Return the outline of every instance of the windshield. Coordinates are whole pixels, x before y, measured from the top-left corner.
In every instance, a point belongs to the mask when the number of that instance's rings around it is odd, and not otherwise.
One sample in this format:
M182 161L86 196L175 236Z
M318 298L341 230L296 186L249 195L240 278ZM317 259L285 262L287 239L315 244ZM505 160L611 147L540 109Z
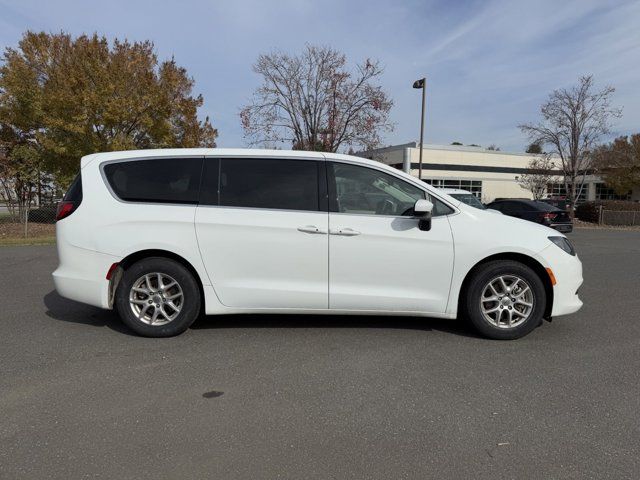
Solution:
M472 194L459 194L455 193L450 195L452 197L468 205L483 210L487 208L479 201L477 197Z

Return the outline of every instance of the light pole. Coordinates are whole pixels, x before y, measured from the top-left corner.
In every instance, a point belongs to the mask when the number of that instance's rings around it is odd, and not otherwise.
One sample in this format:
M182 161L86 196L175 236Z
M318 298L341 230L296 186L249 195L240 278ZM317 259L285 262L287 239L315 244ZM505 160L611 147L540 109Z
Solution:
M420 140L419 163L419 178L422 182L422 174L423 140L424 131L425 109L426 80L426 77L421 79L417 80L413 83L413 89L422 89L422 102L421 121Z

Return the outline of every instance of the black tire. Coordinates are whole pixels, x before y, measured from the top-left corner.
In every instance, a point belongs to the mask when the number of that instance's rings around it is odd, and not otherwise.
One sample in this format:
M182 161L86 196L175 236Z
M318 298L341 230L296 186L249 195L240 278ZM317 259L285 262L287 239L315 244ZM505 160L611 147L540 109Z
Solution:
M137 334L147 337L171 337L182 333L189 328L199 315L201 302L200 290L196 281L188 269L180 263L168 258L158 257L148 257L137 262L126 269L116 291L115 300L115 306L123 322ZM160 273L169 276L177 282L182 291L181 307L176 317L167 323L160 325L151 325L142 321L134 312L129 302L129 296L134 283L143 276L150 273Z
M546 306L546 294L542 279L529 267L519 262L506 260L495 260L482 265L477 268L469 282L463 297L462 312L478 332L484 336L493 339L508 340L520 338L528 334L541 324ZM522 278L530 287L533 294L533 306L528 318L519 325L509 328L501 328L489 322L483 314L480 302L484 289L490 281L497 277L512 275Z

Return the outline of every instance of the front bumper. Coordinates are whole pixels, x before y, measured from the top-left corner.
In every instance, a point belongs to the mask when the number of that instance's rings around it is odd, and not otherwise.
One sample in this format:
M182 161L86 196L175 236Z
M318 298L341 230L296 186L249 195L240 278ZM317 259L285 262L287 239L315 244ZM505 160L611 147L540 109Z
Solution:
M582 307L583 303L578 295L578 290L583 283L582 264L577 255L573 256L565 252L555 245L551 244L538 254L541 258L545 266L551 268L556 279L556 284L553 288L554 297L551 315L553 317L570 314L577 311Z

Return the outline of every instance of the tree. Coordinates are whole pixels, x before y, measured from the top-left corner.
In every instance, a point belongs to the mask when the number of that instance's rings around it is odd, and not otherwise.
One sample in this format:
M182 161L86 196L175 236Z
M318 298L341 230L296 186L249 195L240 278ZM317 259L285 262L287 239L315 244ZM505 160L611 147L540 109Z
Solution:
M462 146L463 144L461 142L455 141L451 143L451 145L458 146Z
M490 151L500 151L500 147L494 144L490 144L486 149Z
M630 137L624 136L615 139L612 143L599 147L596 151L594 156L595 160L594 165L604 178L608 186L615 189L617 193L622 195L627 193L634 187L640 185L640 134L635 134Z
M25 218L36 193L42 189L41 158L35 146L30 144L16 145L9 153L4 148L0 153L0 198L7 207L12 220L18 222Z
M307 45L300 55L290 55L280 52L260 55L253 69L262 79L262 85L255 91L251 102L241 110L240 117L245 136L253 144L286 143L297 149L335 152L348 147L371 149L381 144L381 132L392 130L388 116L393 103L376 82L383 71L379 63L369 59L351 70L347 69L345 55L331 48Z
M571 215L584 186L585 180L593 159L593 152L600 138L610 133L610 119L621 116L621 110L611 106L611 97L615 90L612 86L595 91L592 76L584 76L579 79L578 85L571 88L555 90L541 108L542 119L539 123L520 125L521 130L528 135L532 142L542 146L549 145L552 153L558 155L570 206Z
M556 167L549 155L535 157L530 161L527 169L527 173L517 177L518 184L523 188L531 192L535 200L539 200L544 197L548 185L556 174L552 170Z
M6 159L17 158L13 151L16 147L29 145L40 157L42 167L58 176L62 183L67 183L78 169L80 157L92 152L144 148L213 146L217 133L207 118L203 121L198 120L197 110L203 103L202 95L192 96L194 81L173 59L159 62L151 42L133 42L115 40L110 44L105 37L82 35L76 38L64 33L54 34L26 32L16 48L6 48L0 70L0 138Z
M543 153L542 146L538 143L533 142L529 144L526 150L526 153L535 154L541 154Z

